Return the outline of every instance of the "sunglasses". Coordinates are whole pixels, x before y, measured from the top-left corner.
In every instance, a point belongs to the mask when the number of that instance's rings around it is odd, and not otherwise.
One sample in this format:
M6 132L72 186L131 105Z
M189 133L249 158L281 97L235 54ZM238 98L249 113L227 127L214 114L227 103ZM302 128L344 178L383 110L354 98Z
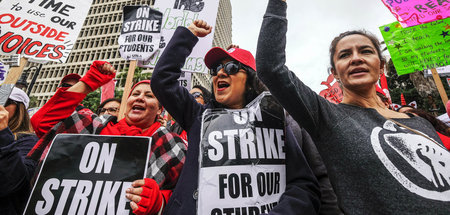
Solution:
M213 76L217 76L218 72L222 69L224 69L224 72L228 75L233 75L239 72L239 70L243 67L240 62L231 61L224 64L219 64L216 66L210 69L210 75Z
M203 97L202 93L198 92L195 92L191 94L194 98L199 98L199 97L203 98Z
M72 87L73 85L66 83L61 83L59 87Z
M110 113L116 113L118 110L118 108L111 107L113 108L100 108L99 111L101 113L103 113L107 111Z

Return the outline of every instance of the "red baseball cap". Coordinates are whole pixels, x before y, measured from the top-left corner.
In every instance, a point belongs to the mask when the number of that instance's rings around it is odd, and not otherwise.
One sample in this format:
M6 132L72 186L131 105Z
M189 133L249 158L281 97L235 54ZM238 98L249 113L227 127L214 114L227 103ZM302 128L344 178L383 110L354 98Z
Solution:
M70 73L72 74L69 74L65 76L61 79L60 84L65 82L65 81L73 79L74 80L78 81L82 78L81 77L79 74L75 73Z
M209 69L217 64L217 62L229 57L251 68L255 71L256 71L256 65L254 56L248 51L243 49L237 48L231 48L227 50L227 51L219 47L215 47L208 51L208 52L205 56L204 60L206 65Z

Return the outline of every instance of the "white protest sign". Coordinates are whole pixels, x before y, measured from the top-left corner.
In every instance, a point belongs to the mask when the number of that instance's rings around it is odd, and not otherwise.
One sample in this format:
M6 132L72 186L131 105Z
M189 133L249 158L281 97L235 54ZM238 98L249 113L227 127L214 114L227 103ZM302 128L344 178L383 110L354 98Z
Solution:
M440 67L436 68L437 73L441 76L450 76L450 65L446 65L448 66ZM431 70L425 70L425 77L431 77L432 75L432 74Z
M2 62L0 62L0 85L2 85L6 78L9 70L9 65L7 65Z
M0 53L6 55L19 54L25 57L42 61L53 61L63 63L67 60L67 58L75 43L84 21L88 13L92 0L81 0L77 1L61 0L33 0L25 1L3 0L0 3Z
M131 183L135 180L144 178L147 171L151 145L151 137L137 137L69 134L57 134L42 164L35 184L24 213L26 214L132 214L132 210L129 205L129 201L125 197L125 190L131 187Z
M180 26L188 27L194 20L199 19L205 20L210 25L213 27L212 31L208 36L201 38L194 48L191 54L186 60L182 70L192 72L207 73L208 70L204 62L204 57L210 48L211 50L214 33L217 14L219 4L219 0L156 0L154 8L164 13L162 24L162 35L160 47L149 61L139 61L139 67L154 68L162 53L166 45L170 40L177 27Z
M180 86L181 86L189 90L190 90L191 86L191 81L192 73L188 72L186 72L182 71L179 79L178 80L180 84Z
M207 109L204 113L202 119L202 128L200 150L200 159L198 207L198 214L255 214L268 213L278 202L286 187L286 175L284 143L285 127L285 117L283 109L268 92L262 94L244 109L236 110L213 110Z
M123 10L123 23L121 33L118 39L119 46L119 50L121 57L127 60L139 60L144 61L149 59L159 47L161 36L161 23L163 14L160 12L147 6L125 6Z

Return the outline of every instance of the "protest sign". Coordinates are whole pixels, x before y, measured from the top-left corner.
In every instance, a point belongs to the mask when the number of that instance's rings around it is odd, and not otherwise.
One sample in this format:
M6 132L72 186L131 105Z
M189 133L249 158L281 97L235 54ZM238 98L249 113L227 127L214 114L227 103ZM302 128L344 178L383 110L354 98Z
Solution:
M331 83L335 80L333 74L330 74L327 79L327 81L324 81L320 84L326 86L329 88L322 90L319 94L319 95L331 102L337 104L338 104L342 101L343 97L343 94L338 82L336 81L332 86Z
M5 76L3 81L0 85L0 105L5 105L12 90L20 76L21 76L23 69L28 61L27 60L26 58L20 58L20 59L18 67L10 67L7 76Z
M4 0L0 2L1 13L0 11L0 53L5 55L20 54L25 57L40 60L45 60L63 63L66 61L69 54L75 43L91 4L92 0L82 0L74 2L67 0L38 0L22 1Z
M449 34L450 28L450 18L440 20L416 26L406 28L402 28L400 24L396 22L380 27L381 32L388 49L397 72L399 75L445 66L450 64L450 53L447 51L450 50L450 38Z
M284 149L285 129L285 119L284 110L269 93L265 92L258 97L243 109L235 110L213 110L207 109L204 113L202 119L202 125L200 151L200 164L198 198L198 214L254 214L267 213L276 205L286 186L285 153Z
M444 19L450 17L450 1L446 0L386 0L382 0L386 6L397 19L403 27L408 27L426 23L441 19Z
M156 0L154 8L164 13L162 24L162 34L160 47L149 61L138 62L140 67L154 68L161 55L164 50L166 45L170 40L177 27L180 26L188 27L194 20L199 19L206 21L212 28L212 32L207 36L200 39L189 56L188 56L182 69L184 71L204 73L207 73L208 69L204 63L204 57L209 49L211 49L212 45L219 2L219 0Z
M0 62L0 85L2 85L6 78L9 70L9 65L7 65L2 62Z
M191 81L192 73L188 72L181 72L180 78L178 80L180 84L180 86L181 86L189 90L191 89Z
M438 72L439 76L450 76L450 65L446 65L448 66L440 67L436 68L437 74ZM432 71L430 70L426 70L424 74L425 77L429 77L432 76Z
M119 50L121 57L127 60L137 60L146 61L152 56L159 47L161 36L162 13L147 6L125 6L123 10L123 23L121 33L118 39L119 46Z
M31 195L26 207L24 214L133 214L125 195L125 190L130 187L133 181L144 178L147 169L150 151L151 137L133 137L94 135L61 134L56 136L42 165Z

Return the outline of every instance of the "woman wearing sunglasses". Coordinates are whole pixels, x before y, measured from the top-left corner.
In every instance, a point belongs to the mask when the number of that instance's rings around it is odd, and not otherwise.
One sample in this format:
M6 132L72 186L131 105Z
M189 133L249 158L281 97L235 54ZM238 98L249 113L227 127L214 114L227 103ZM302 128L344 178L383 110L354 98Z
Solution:
M31 150L38 140L31 128L29 116L27 112L27 108L29 103L29 99L25 92L15 87L14 87L5 105L0 107L0 214L20 214L22 213L31 190L30 181L35 169L37 163L29 159L25 159L27 153Z
M173 194L164 210L164 214L191 214L204 213L204 211L197 211L199 178L199 150L202 115L206 109L224 108L229 109L239 109L243 108L265 90L264 85L257 79L255 69L255 60L251 53L243 49L233 48L226 51L217 47L210 50L205 57L205 62L212 76L212 100L204 105L199 104L189 92L178 84L177 80L180 76L183 64L199 39L207 35L211 32L211 27L204 21L196 20L188 28L178 27L156 66L152 79L152 90L157 98L180 125L187 131L189 147L184 168ZM285 142L286 162L286 190L282 195L277 205L270 211L279 214L315 214L319 207L319 197L320 193L317 183L289 129L288 128Z

